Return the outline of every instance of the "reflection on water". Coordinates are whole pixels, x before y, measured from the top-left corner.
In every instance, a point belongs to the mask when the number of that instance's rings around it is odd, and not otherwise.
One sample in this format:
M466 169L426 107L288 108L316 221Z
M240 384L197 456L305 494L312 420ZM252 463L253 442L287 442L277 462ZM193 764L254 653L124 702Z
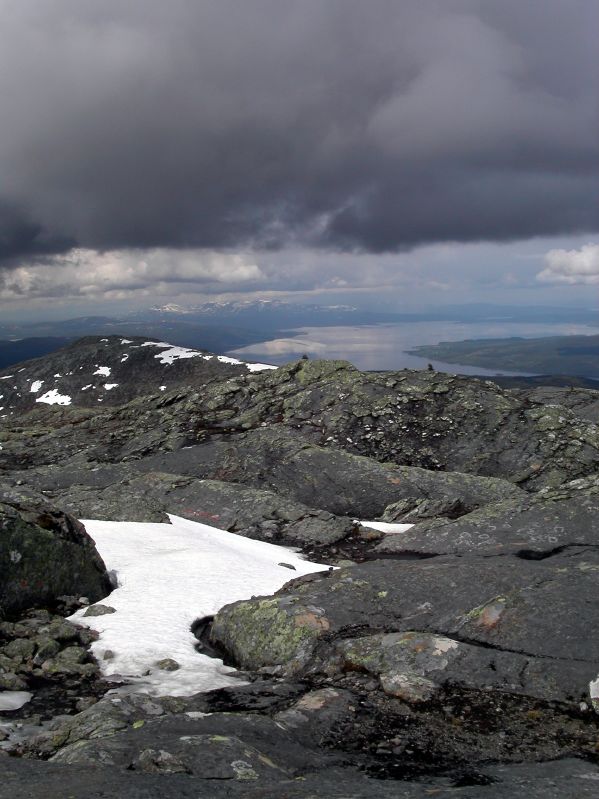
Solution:
M310 327L299 330L296 338L275 339L234 350L230 354L247 359L260 360L279 365L299 357L304 353L313 358L343 359L348 360L361 370L404 369L425 369L429 362L440 371L462 374L491 375L501 374L508 375L527 374L522 372L511 372L445 363L407 354L405 350L421 345L469 339L520 337L531 338L544 336L597 334L597 328L585 325L567 324L512 323L499 320L475 323L437 322L419 322L365 326Z

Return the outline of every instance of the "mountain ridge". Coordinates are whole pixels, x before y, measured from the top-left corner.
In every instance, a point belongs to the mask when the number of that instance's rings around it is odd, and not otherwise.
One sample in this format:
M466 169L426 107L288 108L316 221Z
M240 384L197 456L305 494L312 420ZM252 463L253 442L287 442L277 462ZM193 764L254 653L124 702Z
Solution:
M599 643L588 631L599 622L599 543L595 521L599 508L599 392L585 389L503 389L494 382L428 371L362 373L347 362L301 360L260 372L203 351L189 356L166 343L93 337L21 366L21 385L45 382L0 423L0 517L13 518L16 506L48 536L62 517L147 523L166 522L169 513L250 539L293 547L337 569L292 579L272 596L252 597L223 606L213 619L197 619L198 647L241 669L248 684L180 697L126 695L116 706L102 684L83 638L73 638L73 652L57 639L40 646L47 603L0 625L0 681L35 695L23 708L4 712L12 753L33 759L28 773L17 762L11 773L13 796L25 796L46 778L53 794L67 786L81 797L80 768L94 763L87 785L91 792L180 791L182 773L197 796L220 796L212 775L222 774L229 795L309 797L316 794L351 797L452 795L504 799L524 790L532 796L562 798L598 776L595 745L599 731ZM61 391L54 369L74 373L69 405L34 402L44 389ZM52 731L30 725L35 712L51 716L66 711ZM246 757L252 784L244 784L230 764ZM28 552L12 537L4 568L15 568L11 551ZM31 730L22 741L13 738L19 722ZM81 390L95 371L99 388ZM108 595L96 613L112 613ZM122 394L103 385L118 377ZM68 599L70 612L80 606L77 596Z

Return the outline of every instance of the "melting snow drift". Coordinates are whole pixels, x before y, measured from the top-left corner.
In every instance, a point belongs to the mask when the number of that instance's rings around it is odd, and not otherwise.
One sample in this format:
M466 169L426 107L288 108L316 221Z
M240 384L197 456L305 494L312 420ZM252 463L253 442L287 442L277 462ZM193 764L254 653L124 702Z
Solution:
M29 702L33 694L26 691L0 691L0 711L10 711L19 709L28 702Z
M34 400L38 403L65 405L71 405L71 397L67 395L60 395L57 389L52 389Z
M176 346L163 342L159 342L147 341L142 344L141 347L153 346L163 348L164 351L159 353L154 356L161 364L170 365L176 360L196 357L200 357L204 360L211 360L215 357L219 362L239 365L245 365L250 372L254 372L266 370L276 369L276 366L266 364L245 362L228 356L205 354L199 351L183 347Z
M354 520L361 526L369 529L373 529L388 534L398 534L406 531L415 525L411 523L390 523L375 521Z
M84 617L85 608L79 611L70 619L100 631L100 639L92 644L92 650L106 675L119 674L127 677L136 690L156 695L186 695L239 683L233 675L234 669L224 666L221 661L196 653L196 640L189 628L196 619L214 614L225 604L256 595L271 594L293 577L329 569L325 565L308 562L286 548L245 538L207 525L169 515L172 524L94 521L85 520L84 523L108 569L116 571L119 587L99 603L114 608L116 612L100 616ZM175 671L163 671L157 665L157 661L173 658L181 667ZM279 564L283 562L293 566L295 571Z

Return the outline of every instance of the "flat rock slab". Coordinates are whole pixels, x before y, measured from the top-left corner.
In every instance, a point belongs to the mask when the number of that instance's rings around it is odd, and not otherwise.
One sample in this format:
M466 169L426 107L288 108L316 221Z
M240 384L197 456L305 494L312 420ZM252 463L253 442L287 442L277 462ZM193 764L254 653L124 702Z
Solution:
M167 512L255 539L273 542L283 541L293 545L327 545L341 540L354 531L353 519L336 516L328 511L315 509L270 491L221 481L205 480L185 475L162 472L151 472L103 487L74 485L52 494L64 507L81 518L150 522L168 522Z
M542 559L567 548L599 548L599 527L596 521L599 515L599 477L594 476L573 481L554 489L544 489L536 494L513 500L509 499L483 507L454 521L440 520L420 523L400 535L386 537L375 549L380 553L420 553L424 554L463 553L475 553L483 555L516 554L523 558Z
M70 765L22 760L0 756L0 776L4 790L11 799L30 799L35 796L43 796L49 799L104 799L108 796L126 796L130 799L227 799L234 796L244 799L312 799L325 796L334 799L428 799L432 796L444 799L513 799L522 795L532 799L596 799L599 771L596 765L574 759L552 762L490 767L478 784L452 785L442 780L431 780L414 784L393 780L383 781L367 779L354 772L338 769L317 773L306 773L299 779L283 779L271 782L265 780L203 779L180 773L163 774L134 773L103 765Z
M428 633L455 641L463 658L452 665L451 678L471 687L481 676L472 677L472 656L459 648L462 643L485 650L488 670L498 669L495 679L513 683L519 672L518 691L558 701L591 703L590 684L599 673L599 640L589 632L599 624L599 553L593 551L538 561L505 558L445 557L416 561L378 560L342 569L327 577L307 578L291 582L274 597L235 603L222 609L216 616L212 630L213 639L226 650L239 665L252 669L282 665L289 672L301 671L310 663L320 642L330 655L329 642L337 637L350 638L378 632Z
M400 500L445 499L460 500L464 508L471 508L508 498L525 496L517 487L505 480L462 474L429 471L421 468L380 463L374 459L356 455L340 450L310 444L280 427L261 429L239 434L211 436L205 443L172 452L148 457L134 464L138 470L167 472L207 479L240 483L260 488L268 488L282 495L311 507L321 508L337 515L370 518L382 514L386 506Z

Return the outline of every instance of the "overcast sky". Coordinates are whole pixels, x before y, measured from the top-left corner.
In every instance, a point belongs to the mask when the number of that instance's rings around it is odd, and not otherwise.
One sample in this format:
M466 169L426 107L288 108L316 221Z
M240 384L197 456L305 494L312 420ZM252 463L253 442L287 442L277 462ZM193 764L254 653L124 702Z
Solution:
M355 304L404 308L406 303L475 301L563 304L587 301L599 283L599 47L599 0L167 0L0 0L0 109L0 306L5 313L63 305L68 312L225 296L284 294L321 301L353 298Z

